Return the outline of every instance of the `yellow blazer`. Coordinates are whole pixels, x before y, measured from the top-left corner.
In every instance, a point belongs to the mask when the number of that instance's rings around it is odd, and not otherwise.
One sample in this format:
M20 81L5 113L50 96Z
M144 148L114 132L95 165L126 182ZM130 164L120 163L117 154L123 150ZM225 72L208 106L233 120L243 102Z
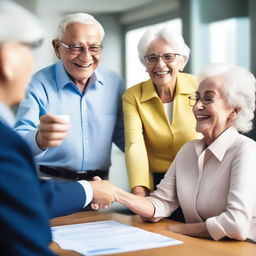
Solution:
M128 89L124 94L122 98L123 104L125 131L125 148L126 164L128 172L128 176L131 188L138 186L144 186L148 188L153 188L152 175L153 172L166 172L168 168L174 159L176 154L183 144L190 140L200 137L195 131L195 126L196 122L192 112L192 107L189 105L188 96L196 91L196 80L194 76L184 73L178 73L175 94L173 102L172 123L169 122L164 110L163 105L151 80L140 83Z

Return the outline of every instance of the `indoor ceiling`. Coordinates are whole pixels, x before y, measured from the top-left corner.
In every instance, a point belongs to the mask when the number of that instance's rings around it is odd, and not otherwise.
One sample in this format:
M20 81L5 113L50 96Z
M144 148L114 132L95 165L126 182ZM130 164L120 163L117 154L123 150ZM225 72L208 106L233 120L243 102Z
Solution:
M153 3L167 1L173 1L171 0L53 0L29 0L29 2L36 1L40 6L44 6L48 5L49 9L58 9L60 13L63 12L72 10L76 11L82 8L87 10L85 12L92 13L120 13L139 8L142 8ZM16 1L25 3L24 0L16 0Z

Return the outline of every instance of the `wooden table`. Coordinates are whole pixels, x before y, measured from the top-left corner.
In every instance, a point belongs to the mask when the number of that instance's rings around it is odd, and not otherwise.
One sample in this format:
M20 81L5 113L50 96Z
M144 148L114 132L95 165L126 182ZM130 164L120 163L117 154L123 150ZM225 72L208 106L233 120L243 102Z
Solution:
M184 242L184 244L165 247L117 254L112 254L110 255L121 256L252 256L256 255L256 244L231 240L215 241L207 239L195 238L174 233L167 231L167 226L175 222L168 219L164 219L156 223L145 223L136 215L128 215L111 212L98 212L94 211L88 212L85 211L74 214L53 219L51 221L52 226L72 224L82 223L106 220L114 220L126 224L138 227L146 230L164 235ZM52 243L51 248L58 254L62 256L68 255L69 256L76 256L80 254L74 252L62 250L56 243Z

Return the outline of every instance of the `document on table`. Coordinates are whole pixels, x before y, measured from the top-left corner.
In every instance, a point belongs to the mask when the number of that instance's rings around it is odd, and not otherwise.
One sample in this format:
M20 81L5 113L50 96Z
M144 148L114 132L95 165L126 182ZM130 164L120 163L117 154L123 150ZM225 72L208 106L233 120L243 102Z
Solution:
M142 229L117 222L117 221L110 220L108 221L104 221L58 226L52 227L53 241L59 244L62 249L73 250L83 255L104 255L125 252L145 249L161 247L179 244L183 243L183 242L152 232L146 231Z

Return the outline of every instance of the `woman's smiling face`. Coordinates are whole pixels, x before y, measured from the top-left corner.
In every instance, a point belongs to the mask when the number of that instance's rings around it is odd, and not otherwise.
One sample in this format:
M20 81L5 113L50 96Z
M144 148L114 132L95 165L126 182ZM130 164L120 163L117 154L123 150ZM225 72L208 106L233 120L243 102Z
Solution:
M196 131L202 133L206 140L207 144L209 144L216 139L219 135L233 124L233 118L234 108L229 105L226 97L223 92L224 80L221 76L215 76L207 79L201 82L198 89L196 93L198 99L196 103L193 107L193 112L197 122L196 127ZM202 98L207 100L207 104L203 104L201 100Z
M182 67L183 61L183 57L177 55L174 61L170 63L165 63L162 58L159 58L159 61L155 64L151 65L146 63L146 69L149 74L149 75L153 82L156 86L164 86L175 83L176 81L177 75L179 71ZM151 42L146 53L146 55L158 55L162 56L163 54L170 53L177 53L173 47L166 41L163 39L159 38Z

